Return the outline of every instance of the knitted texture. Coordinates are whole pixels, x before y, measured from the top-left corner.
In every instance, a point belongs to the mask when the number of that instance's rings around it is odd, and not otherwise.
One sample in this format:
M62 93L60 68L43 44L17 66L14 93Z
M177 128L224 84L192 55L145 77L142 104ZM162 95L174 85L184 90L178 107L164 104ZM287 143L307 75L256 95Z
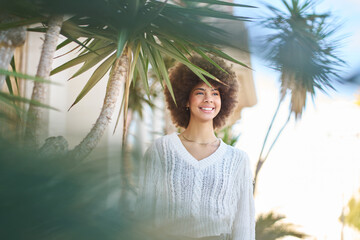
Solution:
M183 145L177 134L173 133L156 140L145 153L141 168L139 182L139 197L137 203L137 210L144 217L146 212L155 219L154 225L166 234L195 238L211 236L226 236L233 240L255 240L255 226L252 175L247 154L220 141L220 145L216 151L208 157L199 161L192 156Z

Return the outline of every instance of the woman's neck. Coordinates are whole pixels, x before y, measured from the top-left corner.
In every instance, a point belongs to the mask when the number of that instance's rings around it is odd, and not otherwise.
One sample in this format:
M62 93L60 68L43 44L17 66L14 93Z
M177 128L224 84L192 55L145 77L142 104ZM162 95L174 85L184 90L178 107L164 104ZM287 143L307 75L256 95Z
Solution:
M190 121L188 126L182 134L183 136L184 134L186 138L196 142L208 142L214 140L216 137L214 133L213 125L212 122L207 122L201 123L197 122L195 123Z

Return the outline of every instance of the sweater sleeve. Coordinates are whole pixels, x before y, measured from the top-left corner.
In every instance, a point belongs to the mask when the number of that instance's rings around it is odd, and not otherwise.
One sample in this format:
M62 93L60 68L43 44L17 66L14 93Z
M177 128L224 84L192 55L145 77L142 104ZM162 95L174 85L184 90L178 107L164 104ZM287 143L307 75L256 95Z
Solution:
M253 192L253 183L251 170L248 156L244 152L243 162L244 160L244 167L242 173L240 176L240 190L238 199L237 210L234 221L233 226L232 236L232 240L255 240L255 214Z
M140 163L139 168L138 185L137 190L136 213L143 216L152 217L156 201L156 190L159 183L160 172L161 166L158 152L156 148L156 144L154 142L146 151L142 160Z

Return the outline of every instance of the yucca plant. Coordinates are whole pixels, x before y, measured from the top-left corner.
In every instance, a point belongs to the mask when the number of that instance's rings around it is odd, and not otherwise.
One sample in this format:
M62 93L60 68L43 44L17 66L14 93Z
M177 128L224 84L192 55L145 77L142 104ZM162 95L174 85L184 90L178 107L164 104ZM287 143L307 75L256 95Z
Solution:
M53 60L61 27L63 20L63 16L57 14L54 10L54 6L52 5L55 1L46 4L46 1L23 0L11 1L7 0L3 0L2 3L3 8L0 11L0 15L6 19L17 19L5 24L0 24L0 33L5 32L10 32L16 29L23 29L23 43L25 40L25 26L32 24L44 24L47 28L45 32L45 39L42 48L39 64L37 70L36 77L40 79L49 79ZM49 85L41 81L36 81L35 80L26 120L25 136L25 140L29 146L35 148L39 147L40 141L40 136L46 135L46 131L45 129L47 125L44 121L45 109L37 104L35 103L45 103ZM7 69L9 63L0 60L1 69ZM0 57L3 55L0 51Z
M47 10L52 17L68 13L72 16L63 23L61 32L67 39L57 47L59 49L72 42L76 42L82 49L78 56L51 72L53 74L79 64L83 64L73 78L100 63L75 101L73 105L80 101L105 74L110 71L110 75L104 102L99 118L90 132L84 139L70 154L73 158L82 159L94 148L102 135L112 116L117 98L121 87L125 82L124 106L125 120L127 111L130 85L134 74L138 74L143 82L147 93L148 91L147 71L150 65L154 69L157 76L172 91L163 59L165 54L185 64L190 68L201 78L206 82L205 76L215 78L209 74L188 61L187 56L194 52L211 61L204 53L211 53L241 64L218 49L221 44L225 44L223 36L227 34L222 30L200 20L200 18L243 20L248 19L213 10L210 6L225 5L239 7L250 7L244 5L215 0L188 0L183 2L197 4L183 4L176 1L142 0L113 0L107 1L103 0L91 1L29 1L22 0L27 4L33 4L43 11ZM39 21L39 17L27 14L26 23L18 21L17 25L25 25L32 21ZM31 29L35 31L46 31L49 27Z
M270 5L266 6L273 12L271 16L262 21L262 25L267 28L271 29L273 33L266 37L264 46L265 58L275 69L281 73L280 79L281 83L280 96L279 103L267 132L262 148L256 170L255 179L268 155L282 131L288 123L292 114L294 114L296 120L300 119L306 104L307 95L314 97L317 89L325 92L329 88L333 88L332 82L339 79L337 72L344 63L337 55L340 39L336 39L334 36L339 27L331 20L331 13L319 14L311 12L315 5L315 1L311 0L291 0L291 4L284 0L282 1L286 11L282 11ZM263 155L263 151L270 131L281 104L283 104L286 94L290 94L290 108L289 115L285 123L276 136L267 153Z
M212 62L205 53L212 53L237 63L242 64L224 53L218 48L222 44L227 44L222 40L225 32L198 19L197 17L208 17L218 19L247 20L243 18L214 10L209 6L218 5L227 5L243 7L244 5L229 3L224 1L202 0L204 1L195 0L187 2L206 3L205 5L197 6L187 5L183 6L174 1L159 1L155 0L147 1L135 1L116 0L103 2L97 4L93 2L95 11L90 13L86 16L81 14L73 16L63 24L62 32L69 38L59 45L59 49L75 39L83 38L82 50L78 57L53 70L53 74L79 64L83 64L81 68L74 74L73 79L99 63L100 63L72 105L79 102L110 69L110 74L104 104L99 117L93 128L80 144L71 153L72 157L81 159L87 155L96 145L109 122L113 114L114 109L122 84L125 84L124 103L123 109L126 121L130 87L134 74L139 75L146 92L149 94L148 79L147 74L150 64L158 79L172 91L163 57L167 55L185 64L206 82L205 76L213 78L215 77L194 65L186 58L191 52L195 52ZM125 137L126 131L126 122L123 125Z

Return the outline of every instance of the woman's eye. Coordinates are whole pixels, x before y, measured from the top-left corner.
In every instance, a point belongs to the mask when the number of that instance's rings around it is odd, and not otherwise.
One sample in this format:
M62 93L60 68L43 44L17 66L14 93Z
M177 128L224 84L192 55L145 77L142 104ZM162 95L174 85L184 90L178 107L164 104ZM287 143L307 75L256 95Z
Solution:
M194 94L199 95L203 95L203 92L197 92Z
M220 94L216 92L213 93L214 96L218 96Z

